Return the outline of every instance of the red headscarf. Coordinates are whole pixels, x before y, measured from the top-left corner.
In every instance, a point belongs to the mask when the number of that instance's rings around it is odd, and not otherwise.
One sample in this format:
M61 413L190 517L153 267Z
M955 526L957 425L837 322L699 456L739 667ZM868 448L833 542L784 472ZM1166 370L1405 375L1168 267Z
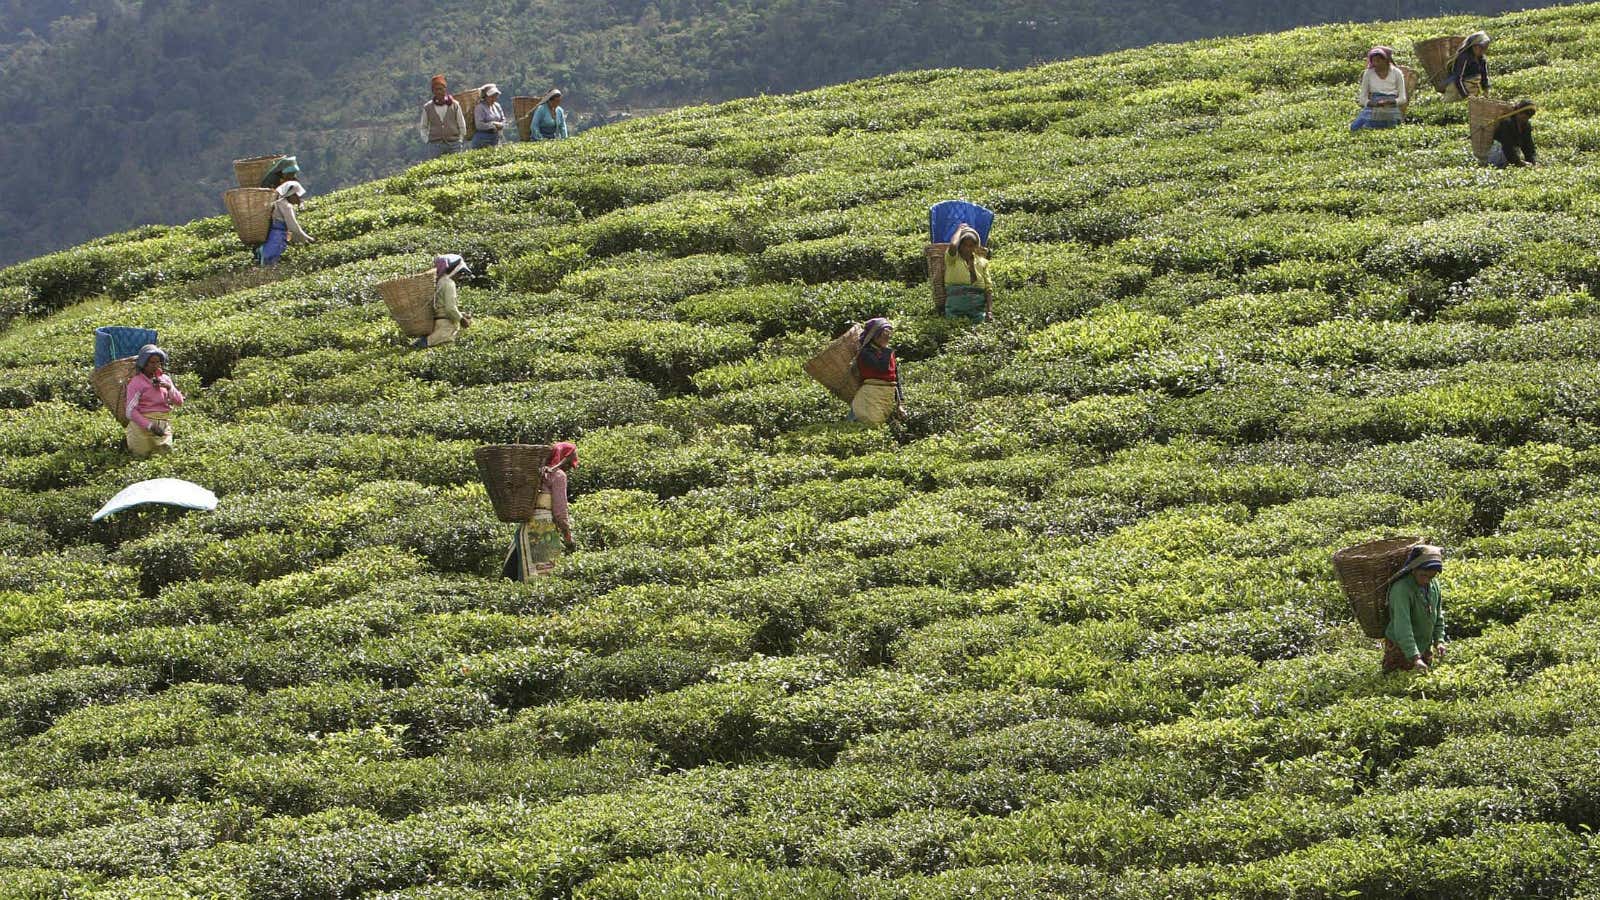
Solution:
M1367 54L1367 68L1373 68L1373 58L1376 56L1382 56L1393 66L1393 61L1394 51L1390 47L1379 45L1371 48Z
M547 467L555 468L568 458L572 459L572 468L576 469L578 465L577 449L574 443L568 442L559 442L552 445Z
M447 81L443 75L435 75L431 80L430 87L447 88ZM454 97L447 92L442 100L434 100L435 105L447 106L453 101Z

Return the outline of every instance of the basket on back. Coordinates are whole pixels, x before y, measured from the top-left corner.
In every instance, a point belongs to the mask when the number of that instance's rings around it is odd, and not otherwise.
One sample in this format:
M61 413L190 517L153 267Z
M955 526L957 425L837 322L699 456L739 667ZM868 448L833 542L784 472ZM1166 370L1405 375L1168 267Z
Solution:
M804 370L837 397L847 403L851 402L862 383L852 365L859 350L862 328L860 324L855 324L828 345L817 355L805 363Z
M461 107L464 117L466 132L462 140L471 140L475 133L475 108L480 98L480 89L475 88L469 90L458 92L453 95Z
M277 191L256 187L242 187L224 192L223 200L237 234L245 245L256 246L266 242L271 223L272 206L277 199Z
M1419 82L1417 72L1413 69L1402 65L1396 64L1402 75L1406 93L1407 105L1418 100L1417 89Z
M242 188L258 188L266 174L278 160L285 158L282 153L245 159L233 160L233 166L238 186Z
M503 522L524 523L532 519L542 481L540 470L548 461L551 449L548 445L484 445L474 451L475 462L497 516Z
M1445 82L1451 71L1453 59L1465 40L1465 36L1443 36L1415 43L1416 56L1421 63L1430 84L1442 93L1445 89Z
M1395 537L1365 543L1337 551L1332 558L1335 574L1350 604L1363 633L1372 638L1382 638L1388 623L1387 593L1392 577L1404 564L1411 548L1421 543L1421 537Z
M519 139L523 142L529 142L531 138L531 131L532 117L544 98L519 96L512 99L513 115L519 134Z
M1475 96L1468 99L1470 136L1473 152L1480 162L1487 161L1495 140L1494 135L1496 127L1501 120L1515 111L1515 104L1510 101Z
M422 337L431 333L434 326L434 302L436 278L433 268L413 275L403 276L382 282L377 285L377 291L394 319L409 337Z
M135 356L115 360L95 369L91 377L91 384L98 398L114 416L120 424L125 426L128 421L126 414L126 399L127 385L135 373Z
M944 277L946 256L950 247L950 243L931 243L924 250L930 284L935 308L940 315L944 314L947 298L947 292Z

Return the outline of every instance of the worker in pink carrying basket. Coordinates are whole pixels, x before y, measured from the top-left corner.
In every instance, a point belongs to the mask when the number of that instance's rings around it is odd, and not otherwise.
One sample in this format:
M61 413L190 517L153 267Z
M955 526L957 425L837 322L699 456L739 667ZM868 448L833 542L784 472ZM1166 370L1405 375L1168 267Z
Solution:
M502 573L508 579L526 581L539 576L552 574L563 553L576 549L569 522L568 474L578 466L577 447L569 441L553 444L546 464L539 469L540 481L533 517L526 523L519 525L503 564Z
M170 422L173 410L184 403L184 397L164 369L168 358L166 352L154 344L147 344L140 349L135 362L135 372L126 385L124 415L128 421L125 432L126 444L133 455L141 459L172 451L173 437Z
M1384 672L1405 671L1426 672L1443 659L1445 652L1445 628L1441 591L1437 578L1444 564L1442 547L1419 544L1411 550L1406 562L1391 580L1388 595L1389 623L1384 633L1382 668Z

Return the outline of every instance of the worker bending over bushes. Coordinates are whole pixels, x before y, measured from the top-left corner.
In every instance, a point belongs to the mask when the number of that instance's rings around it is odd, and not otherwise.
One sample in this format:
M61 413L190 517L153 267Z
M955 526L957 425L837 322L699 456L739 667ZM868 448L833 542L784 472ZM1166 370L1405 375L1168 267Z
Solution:
M436 281L434 304L434 331L428 335L417 339L412 346L417 349L439 346L455 340L460 330L470 325L471 317L459 311L456 279L471 276L471 271L460 254L447 254L434 258Z
M1536 111L1536 106L1531 100L1521 99L1516 102L1511 111L1495 125L1494 142L1486 160L1488 165L1502 169L1511 166L1536 166L1536 152L1531 131L1531 119Z
M568 473L578 466L577 447L569 441L553 444L547 463L540 470L540 483L532 519L518 527L503 567L504 577L526 582L536 575L549 575L565 551L576 549L570 527L568 507Z
M946 292L945 313L946 318L963 319L976 324L988 321L992 316L992 284L988 271L988 251L984 248L978 231L963 222L955 231L945 260L944 279Z
M1436 580L1443 567L1443 549L1435 546L1419 545L1412 549L1406 563L1395 575L1388 591L1389 623L1385 631L1382 667L1385 672L1400 670L1425 672L1444 657L1445 628L1440 587Z
M302 202L306 191L298 180L285 180L276 187L278 197L273 204L267 240L256 250L261 266L273 265L282 257L291 239L297 243L307 244L314 243L314 239L305 232L298 222L296 209Z
M1405 108L1409 101L1404 73L1393 61L1393 50L1383 46L1375 46L1367 53L1367 67L1362 74L1358 90L1358 101L1362 108L1360 113L1350 126L1350 131L1391 128L1402 123Z
M859 349L852 365L862 382L851 403L851 419L873 425L883 425L892 417L904 418L905 413L896 355L888 343L895 328L888 318L879 317L868 320L862 327Z
M147 344L140 349L135 362L136 371L127 384L125 395L126 443L133 455L141 459L171 451L173 441L170 421L173 409L183 404L184 398L164 370L168 358L166 352L154 344Z

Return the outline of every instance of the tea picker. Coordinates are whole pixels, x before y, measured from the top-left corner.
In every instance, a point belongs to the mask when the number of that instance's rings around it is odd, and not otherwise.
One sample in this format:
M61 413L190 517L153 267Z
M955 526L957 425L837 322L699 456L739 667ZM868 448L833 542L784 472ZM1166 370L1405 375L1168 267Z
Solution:
M1469 100L1469 119L1473 152L1483 164L1502 169L1511 166L1533 166L1537 164L1537 155L1532 136L1531 120L1537 109L1532 100L1522 99L1512 102L1476 97Z
M1444 564L1442 548L1426 544L1414 537L1399 537L1373 541L1340 550L1332 558L1336 576L1365 635L1383 641L1382 670L1426 671L1444 657L1445 633L1441 591L1436 579Z
M568 473L578 467L577 447L568 441L551 445L491 445L478 448L473 455L499 520L518 525L503 565L503 575L512 580L527 581L537 576L551 574L565 551L575 550L568 510Z
M529 129L529 136L533 141L565 139L569 136L565 111L561 107L563 95L559 89L551 89L540 102L532 114Z
M1392 48L1376 45L1367 52L1367 66L1360 79L1357 99L1362 111L1349 127L1352 132L1367 129L1384 129L1400 125L1410 98L1405 70L1394 64Z
M422 104L418 124L421 139L428 145L430 157L436 158L462 151L462 141L467 140L468 132L465 114L461 104L447 91L447 81L443 75L436 75L430 81L432 97Z
M286 180L275 188L276 198L272 205L270 226L265 241L256 251L259 262L264 266L273 265L282 257L291 239L296 243L307 244L313 243L314 239L303 230L298 221L295 209L302 201L307 191L298 180Z
M171 421L173 410L184 403L184 397L164 370L168 359L166 352L153 343L141 348L134 361L133 373L126 383L123 416L126 420L125 439L129 450L138 458L170 452L173 444Z
M462 329L470 325L470 318L458 309L458 290L455 279L471 276L472 272L459 254L447 254L435 258L434 265L435 276L434 293L432 304L433 330L413 343L415 349L434 347L453 341Z
M502 144L505 140L504 130L508 120L499 102L500 91L496 84L489 83L482 86L479 90L480 101L474 107L474 120L475 130L471 145L473 150Z
M862 382L851 402L851 419L874 425L883 425L892 417L904 418L905 412L896 354L889 344L895 327L887 318L878 317L863 323L853 367Z
M995 213L979 205L959 200L949 200L933 205L929 210L929 246L924 250L936 309L947 318L964 319L976 324L992 319L993 286L988 271L988 241Z

